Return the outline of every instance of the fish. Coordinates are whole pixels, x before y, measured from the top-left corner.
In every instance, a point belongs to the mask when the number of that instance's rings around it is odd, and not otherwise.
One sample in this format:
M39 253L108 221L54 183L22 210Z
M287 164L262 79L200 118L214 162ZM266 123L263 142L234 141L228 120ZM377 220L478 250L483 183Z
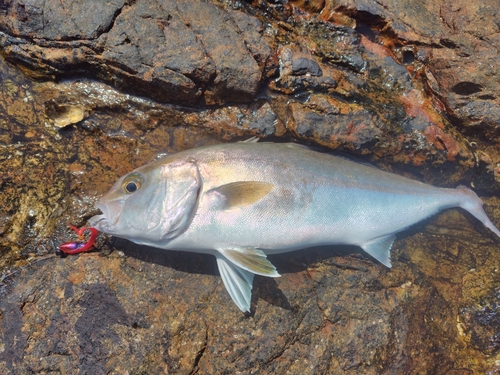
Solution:
M266 256L321 245L356 245L384 265L391 268L390 250L396 238L395 234L447 208L460 207L470 213L500 238L500 232L489 219L482 207L483 203L472 190L464 186L453 188L439 188L342 157L316 151L296 143L242 142L194 148L170 155L134 170L120 178L106 194L99 199L96 206L103 213L90 218L91 226L105 233L130 240L135 243L162 249L214 254L222 280L230 296L240 310L244 312L250 311L254 275L277 277L281 276Z

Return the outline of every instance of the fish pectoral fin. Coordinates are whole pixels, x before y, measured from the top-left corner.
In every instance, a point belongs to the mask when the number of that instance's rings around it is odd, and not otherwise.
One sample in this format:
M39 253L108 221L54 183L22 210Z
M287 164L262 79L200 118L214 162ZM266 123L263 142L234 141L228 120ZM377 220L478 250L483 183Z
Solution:
M370 255L383 264L390 269L392 266L390 258L390 252L392 245L396 238L396 236L392 234L384 237L380 237L366 244L360 245L360 247Z
M220 254L216 255L218 268L223 282L230 296L237 306L242 312L250 312L251 294L254 274L239 267L233 264Z
M266 254L262 250L252 249L224 249L218 251L227 259L239 267L249 272L269 277L280 277L280 274L276 270L275 266L268 260Z
M258 181L239 181L223 185L213 190L224 196L225 200L223 204L223 209L227 210L239 207L247 206L256 202L265 197L272 189L274 185L270 183Z

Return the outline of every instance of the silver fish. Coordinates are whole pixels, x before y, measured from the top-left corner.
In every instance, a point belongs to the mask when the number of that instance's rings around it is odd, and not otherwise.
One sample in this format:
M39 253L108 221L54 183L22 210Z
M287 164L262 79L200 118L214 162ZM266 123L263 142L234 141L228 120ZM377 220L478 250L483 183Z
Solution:
M342 244L357 245L387 267L391 267L390 252L396 233L446 208L460 207L468 211L499 237L500 232L491 222L482 208L483 203L474 192L463 186L452 189L435 187L342 158L317 152L296 144L254 143L236 143L197 148L174 154L139 168L119 179L107 194L102 197L96 205L103 213L90 219L91 225L103 232L138 243L159 248L211 254L215 255L222 279L232 299L243 312L249 311L254 274L272 277L280 276L265 255L291 251L312 246Z

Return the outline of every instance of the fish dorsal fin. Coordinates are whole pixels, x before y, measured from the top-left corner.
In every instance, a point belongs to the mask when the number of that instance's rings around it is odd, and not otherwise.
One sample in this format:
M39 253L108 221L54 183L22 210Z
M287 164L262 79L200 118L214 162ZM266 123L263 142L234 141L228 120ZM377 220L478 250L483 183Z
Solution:
M278 277L280 276L273 264L268 260L266 254L262 250L252 249L224 249L218 251L226 258L239 267L247 271L264 276L273 277Z
M231 209L250 205L258 201L267 195L271 191L274 186L273 184L259 181L239 181L220 186L214 190L225 197L224 209Z
M395 241L396 237L395 235L391 235L387 236L381 237L360 246L360 247L370 255L386 266L386 267L391 268L392 266L390 258L390 250L394 241Z
M223 282L230 296L237 306L242 312L250 312L251 294L254 274L238 267L230 262L220 254L216 255L218 268Z
M236 142L239 143L257 143L260 139L259 137L255 136L252 137L241 141Z

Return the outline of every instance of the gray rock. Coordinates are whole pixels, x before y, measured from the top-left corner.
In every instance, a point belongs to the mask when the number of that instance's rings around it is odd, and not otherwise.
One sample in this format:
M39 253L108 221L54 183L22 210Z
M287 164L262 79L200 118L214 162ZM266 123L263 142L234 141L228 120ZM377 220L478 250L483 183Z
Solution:
M235 11L227 11L211 3L142 0L126 6L123 2L112 3L96 2L90 8L86 2L54 1L46 2L34 0L28 4L17 1L4 5L4 17L0 18L0 42L9 60L27 65L36 76L49 76L67 77L76 75L97 77L130 92L149 97L161 102L174 102L190 105L198 103L211 105L229 102L246 102L255 95L262 84L263 72L268 70L271 51L266 40L262 35L262 25L257 18ZM248 35L248 42L242 35L242 30Z
M295 75L304 75L308 73L313 76L322 76L322 71L317 62L313 60L308 59L300 57L292 61L292 73Z

